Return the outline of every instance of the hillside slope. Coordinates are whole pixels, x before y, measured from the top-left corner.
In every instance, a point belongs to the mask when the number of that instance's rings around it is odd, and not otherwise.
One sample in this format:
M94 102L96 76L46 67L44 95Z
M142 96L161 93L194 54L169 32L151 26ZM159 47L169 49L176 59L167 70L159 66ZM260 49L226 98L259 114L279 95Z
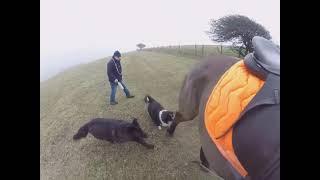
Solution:
M129 89L137 97L127 100L118 87L117 97L118 105L114 106L108 106L110 89L106 76L106 58L91 63L74 67L40 84L40 157L41 179L163 179L217 179L202 172L198 165L189 162L199 158L200 143L198 133L197 120L180 124L173 138L166 137L164 128L160 131L153 125L144 108L143 98L146 93L150 94L168 109L176 110L178 95L182 81L185 75L196 61L191 59L153 52L132 52L123 55L122 62L124 73L124 79ZM122 144L112 144L108 142L98 140L89 135L84 139L74 142L72 137L79 127L89 120L98 117L111 117L128 120L132 117L138 118L141 126L150 136L146 141L156 145L154 150L149 150L140 145L133 142Z

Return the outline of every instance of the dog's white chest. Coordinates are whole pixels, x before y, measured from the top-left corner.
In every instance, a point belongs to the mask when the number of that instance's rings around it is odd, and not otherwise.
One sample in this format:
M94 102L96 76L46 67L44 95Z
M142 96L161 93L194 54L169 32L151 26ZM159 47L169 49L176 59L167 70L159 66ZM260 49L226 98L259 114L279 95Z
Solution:
M165 127L171 126L170 125L172 122L167 123L163 122L162 117L162 113L168 111L166 110L161 110L159 113L159 119L161 123L161 126L160 126L158 126L158 129L161 130L161 127L162 126Z

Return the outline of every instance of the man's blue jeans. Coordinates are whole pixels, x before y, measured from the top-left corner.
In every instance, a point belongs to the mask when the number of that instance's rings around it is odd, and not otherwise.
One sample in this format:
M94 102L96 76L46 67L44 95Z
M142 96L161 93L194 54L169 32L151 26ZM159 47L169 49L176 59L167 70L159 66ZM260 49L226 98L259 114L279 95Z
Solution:
M110 82L111 89L110 102L115 102L116 93L118 84L113 82ZM130 96L130 92L129 91L123 82L120 82L124 88L124 90L123 90L125 94L127 97Z

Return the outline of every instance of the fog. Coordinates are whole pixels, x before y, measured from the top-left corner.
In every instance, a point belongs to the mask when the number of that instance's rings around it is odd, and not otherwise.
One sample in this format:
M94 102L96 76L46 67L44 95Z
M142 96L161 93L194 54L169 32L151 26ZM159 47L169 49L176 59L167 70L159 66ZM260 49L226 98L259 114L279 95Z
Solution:
M268 30L276 43L280 44L280 0L274 0L263 1L251 0L234 1L230 0L219 1L207 0L138 0L134 1L130 0L119 0L115 1L99 0L40 0L40 81L45 80L55 75L65 69L74 65L88 62L109 56L116 50L120 50L120 52L128 52L136 49L135 45L141 42L150 47L166 45L189 44L214 44L204 32L209 29L209 20L213 18L217 19L223 16L231 14L239 14L247 16L252 19L261 24Z
M105 49L100 51L89 49L88 50L78 51L64 52L53 54L45 55L41 54L40 73L40 82L46 80L51 77L66 69L78 64L86 63L106 57L112 54L112 50Z

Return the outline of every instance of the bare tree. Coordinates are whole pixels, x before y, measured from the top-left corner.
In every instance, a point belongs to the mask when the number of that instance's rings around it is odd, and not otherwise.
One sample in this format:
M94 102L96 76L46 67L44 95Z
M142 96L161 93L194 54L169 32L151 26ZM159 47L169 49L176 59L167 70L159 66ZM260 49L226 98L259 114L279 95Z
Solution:
M141 51L145 46L146 48L146 45L142 43L140 43L136 45Z
M270 33L261 25L252 20L245 16L239 15L228 15L216 20L211 19L210 24L211 26L209 31L207 33L212 41L219 42L232 42L232 49L238 52L240 56L244 57L248 53L253 51L252 38L255 36L259 36L263 37L267 39L271 39Z

